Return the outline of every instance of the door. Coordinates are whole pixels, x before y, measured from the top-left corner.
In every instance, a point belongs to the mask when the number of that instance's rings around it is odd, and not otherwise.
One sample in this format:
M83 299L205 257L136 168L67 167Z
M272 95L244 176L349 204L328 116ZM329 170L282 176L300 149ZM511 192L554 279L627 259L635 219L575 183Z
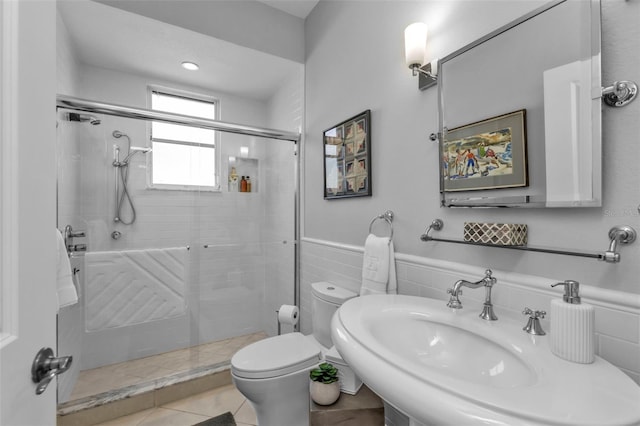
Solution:
M36 384L31 381L31 364L37 352L43 347L56 348L56 309L57 301L55 285L56 258L55 219L55 162L56 22L55 1L28 1L0 0L1 43L0 127L2 138L0 149L0 361L0 424L4 426L42 426L55 425L56 393L55 378L42 395L35 395Z

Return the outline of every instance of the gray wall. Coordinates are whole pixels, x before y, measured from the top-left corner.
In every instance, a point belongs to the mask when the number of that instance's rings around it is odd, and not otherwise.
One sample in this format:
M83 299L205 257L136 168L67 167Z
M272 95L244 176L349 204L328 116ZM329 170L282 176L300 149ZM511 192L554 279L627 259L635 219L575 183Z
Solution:
M638 214L640 175L634 153L640 131L640 101L619 109L603 108L603 204L602 208L564 209L446 209L439 207L438 156L437 146L428 141L428 135L437 130L437 88L419 92L416 79L404 65L403 30L409 23L424 21L430 26L429 48L433 56L442 57L545 2L478 1L474 2L380 1L321 1L308 17L305 25L306 51L306 118L303 173L303 237L362 246L372 217L388 209L397 213L394 223L396 251L401 253L535 275L552 279L575 279L586 285L640 294L637 277L640 273L640 243L621 247L622 263L606 264L592 259L436 243L422 243L418 237L433 219L442 218L446 226L439 236L461 239L464 221L523 223L529 224L529 245L602 252L608 247L608 231L613 225L626 224L640 230L640 218ZM327 201L323 199L322 131L366 109L372 110L372 197ZM640 80L640 30L635 21L640 12L640 3L617 0L604 0L602 5L603 25L603 86L619 79Z

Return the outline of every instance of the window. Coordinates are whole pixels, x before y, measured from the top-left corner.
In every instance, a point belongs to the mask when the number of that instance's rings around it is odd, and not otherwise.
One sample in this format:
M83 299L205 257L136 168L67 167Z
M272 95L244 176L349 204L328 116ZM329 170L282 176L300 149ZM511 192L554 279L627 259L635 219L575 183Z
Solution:
M161 188L188 189L192 187L205 187L217 190L216 150L216 132L212 130L158 122L151 122L151 140L153 151L151 173L151 186ZM170 91L151 89L151 109L209 119L217 119L217 100L203 96L186 95L181 93L168 93Z

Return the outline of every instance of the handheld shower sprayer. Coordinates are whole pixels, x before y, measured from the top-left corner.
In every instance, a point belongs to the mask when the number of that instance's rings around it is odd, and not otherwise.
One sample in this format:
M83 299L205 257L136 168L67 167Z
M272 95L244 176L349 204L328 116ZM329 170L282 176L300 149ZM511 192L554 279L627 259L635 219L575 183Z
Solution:
M131 141L128 135L118 130L114 130L111 135L117 139L124 137L127 141L126 155L122 162L119 158L120 154L120 147L114 143L114 158L112 164L115 171L115 198L116 202L115 211L114 222L126 225L130 225L134 223L136 219L136 212L128 188L129 164L131 158L139 152L148 153L152 150L150 147L141 147L131 146ZM132 218L128 221L123 220L122 215L122 210L125 200L129 205ZM117 239L122 234L117 234L115 230L111 237ZM120 182L122 183L122 191L119 187Z
M152 151L152 148L146 147L140 147L132 146L129 153L121 163L121 164L126 165L128 165L130 159L136 154L140 152L141 153L148 153Z
M133 156L139 152L148 153L152 151L152 148L148 147L138 147L130 145L130 139L128 135L118 130L114 130L112 133L112 136L117 139L124 137L127 139L127 152L126 156L123 160L119 160L119 156L120 148L115 145L114 157L113 166L118 168L128 166L130 160Z

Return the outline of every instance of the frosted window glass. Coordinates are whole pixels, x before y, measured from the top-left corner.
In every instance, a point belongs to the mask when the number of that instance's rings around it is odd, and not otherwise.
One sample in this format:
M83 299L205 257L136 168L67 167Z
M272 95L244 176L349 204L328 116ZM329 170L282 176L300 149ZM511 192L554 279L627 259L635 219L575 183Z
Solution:
M215 131L174 124L151 122L151 131L153 150L152 184L159 184L193 186L207 186L212 187L216 185L215 155ZM151 95L151 103L152 109L185 115L210 119L216 119L216 101L206 101L153 91Z
M215 163L215 151L212 147L182 145L158 142L154 142L153 157L153 184L187 185L196 186L215 186L215 176L213 172Z
M215 102L210 102L197 100L154 92L152 92L152 109L185 115L210 119L215 119ZM213 145L215 142L215 131L211 130L166 123L152 122L152 135L153 139L184 141L188 142Z

